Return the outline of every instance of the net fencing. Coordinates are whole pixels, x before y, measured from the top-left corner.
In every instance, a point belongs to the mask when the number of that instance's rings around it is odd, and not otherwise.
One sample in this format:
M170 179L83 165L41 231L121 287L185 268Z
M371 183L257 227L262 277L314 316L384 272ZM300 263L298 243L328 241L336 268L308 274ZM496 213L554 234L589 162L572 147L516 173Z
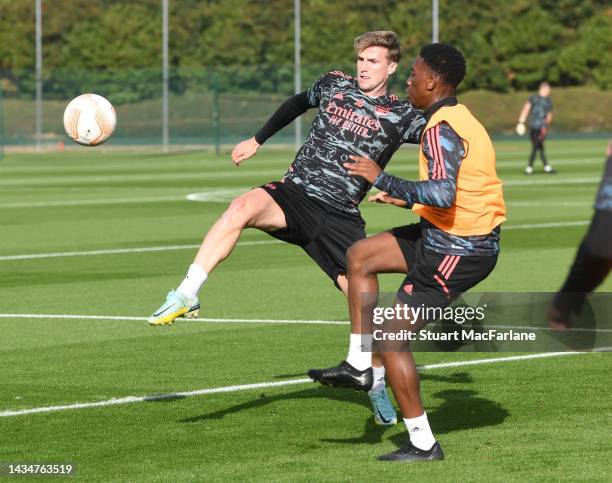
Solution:
M169 148L174 151L186 149L226 149L238 142L253 136L283 101L294 93L294 73L292 65L231 66L171 69L169 79ZM63 129L63 112L68 102L79 94L93 92L107 97L116 108L118 118L116 131L103 147L127 149L161 149L163 140L162 111L162 69L132 69L95 71L58 69L44 72L43 92L42 145L46 150L73 146ZM4 146L19 149L36 146L36 105L35 100L36 80L34 71L17 71L0 71L0 97L0 136L0 157ZM612 121L606 108L612 101L612 92L589 87L554 89L552 95L555 108L554 135L561 133L604 135L612 130ZM517 115L529 93L522 92L498 93L486 91L460 92L460 101L466 104L493 135L513 136ZM302 65L302 85L305 90L324 73L338 69L352 76L356 67L352 63L341 65ZM405 81L409 67L404 66L391 78L390 91L401 98L405 97ZM295 132L293 126L288 126L269 140L268 144L295 145ZM311 109L303 116L301 142L307 133L316 111Z
M169 85L169 143L172 150L207 147L219 149L222 145L230 145L252 136L283 101L293 94L293 65L261 66L252 67L236 66L213 68L208 67L186 69L182 68L171 69ZM67 140L63 127L63 111L70 100L80 94L90 92L104 96L113 104L117 112L117 128L105 146L122 146L157 147L162 145L162 69L132 69L117 71L56 70L46 73L43 83L42 145L48 149ZM5 144L18 147L33 147L36 139L35 75L33 71L0 72L5 88L5 109L6 115ZM305 89L324 73L333 70L331 66L310 66L303 69ZM294 140L294 129L288 126L271 139L271 143L292 144ZM312 111L304 116L304 133L315 115ZM351 73L354 65L334 66Z

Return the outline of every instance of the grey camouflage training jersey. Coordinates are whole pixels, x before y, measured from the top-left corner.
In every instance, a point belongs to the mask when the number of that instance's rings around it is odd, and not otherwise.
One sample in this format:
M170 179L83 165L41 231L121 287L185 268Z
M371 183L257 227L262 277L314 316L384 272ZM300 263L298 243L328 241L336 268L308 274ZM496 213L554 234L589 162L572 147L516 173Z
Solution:
M405 142L418 144L425 121L421 112L406 101L401 101L391 94L375 98L369 97L359 89L356 79L337 71L323 75L307 92L310 105L319 108L306 141L297 154L284 179L302 186L310 197L314 198L341 211L353 214L360 214L358 205L372 186L362 177L348 175L343 163L352 162L348 155L356 155L373 159L383 170L396 150Z
M546 118L549 112L551 112L553 108L551 98L538 95L534 95L529 98L529 102L531 105L529 116L529 127L532 129L540 129L546 125Z

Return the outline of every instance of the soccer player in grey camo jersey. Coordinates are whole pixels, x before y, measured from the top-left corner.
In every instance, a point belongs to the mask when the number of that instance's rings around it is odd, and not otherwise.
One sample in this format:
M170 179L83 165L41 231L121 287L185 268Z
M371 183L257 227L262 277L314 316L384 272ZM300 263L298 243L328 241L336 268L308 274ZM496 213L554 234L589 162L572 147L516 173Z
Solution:
M553 108L550 96L551 86L546 82L542 82L539 87L538 94L531 96L524 106L520 114L517 127L517 132L522 133L526 131L524 125L529 115L529 133L532 145L532 149L528 163L525 169L525 174L529 175L533 174L533 164L539 151L543 164L545 173L552 174L556 172L548 162L545 154L544 143L548 130L553 118L552 110Z
M357 56L357 74L355 78L338 71L325 74L309 89L288 99L255 136L238 144L232 152L232 159L237 166L254 155L267 139L310 108L317 108L318 112L306 140L282 179L255 188L234 199L223 214L208 231L186 277L176 290L170 291L165 302L148 320L151 325L169 325L178 317L196 315L199 310L198 294L202 285L217 265L231 254L244 228L257 228L280 240L300 246L325 272L346 296L348 290L346 252L352 244L365 237L365 224L358 206L370 189L371 183L362 178L351 176L344 165L353 156L363 156L373 160L383 169L397 149L405 142L418 144L425 121L420 110L387 92L389 78L396 70L401 54L401 47L395 33L386 31L364 33L355 39L354 45ZM396 413L386 394L384 371L380 360L373 360L375 384L370 391L376 423L390 425L397 421Z

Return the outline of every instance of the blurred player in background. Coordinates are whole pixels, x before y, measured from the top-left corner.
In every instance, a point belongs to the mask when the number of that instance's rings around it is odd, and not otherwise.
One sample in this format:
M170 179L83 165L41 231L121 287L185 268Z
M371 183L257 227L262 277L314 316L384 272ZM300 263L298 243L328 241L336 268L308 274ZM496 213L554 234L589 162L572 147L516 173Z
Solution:
M525 173L530 176L533 172L533 163L538 152L539 152L543 163L545 172L551 174L555 172L547 160L544 147L544 141L553 118L552 109L553 109L550 97L551 86L546 82L542 82L539 87L538 94L531 96L524 106L520 114L516 131L521 135L525 133L525 123L529 115L529 133L532 145L532 149L528 163L525 169Z
M603 177L596 198L594 215L587 233L580 245L569 273L565 282L557 294L548 313L550 327L559 330L564 330L571 327L572 317L579 314L588 294L604 281L612 267L612 141L610 141L607 148L607 159Z
M237 166L254 155L267 139L310 108L319 108L308 136L282 180L269 183L251 190L235 199L207 233L187 274L176 290L169 291L166 302L148 319L151 325L171 324L177 317L195 315L199 309L198 294L202 285L217 265L231 254L244 228L257 228L280 240L300 246L320 267L344 294L349 293L346 272L346 252L353 243L365 237L365 224L358 206L372 186L366 179L350 176L343 165L351 155L367 156L384 168L396 150L405 142L418 144L425 121L421 112L387 92L389 78L395 71L401 56L401 47L396 35L388 30L364 33L355 39L354 45L357 56L357 78L338 71L325 74L307 91L289 98L254 137L240 143L233 150L232 157ZM394 425L397 420L395 409L387 397L384 372L381 362L376 361L376 383L369 392L377 424Z
M423 109L427 122L420 146L419 161L419 181L408 181L384 172L374 161L360 157L353 158L355 162L346 164L350 173L364 178L382 191L369 200L411 209L421 217L420 223L399 227L357 242L349 251L349 308L355 345L361 337L372 337L371 323L360 320L370 308L362 306L364 294L378 294L377 273L407 273L406 277L396 296L396 304L412 307L443 307L488 276L496 264L499 252L500 226L505 220L505 208L501 183L496 173L494 148L486 130L464 105L459 104L456 98L456 89L465 76L466 69L464 57L456 48L447 44L431 44L422 48L413 64L412 73L407 83L409 98L414 105ZM409 437L407 444L394 452L380 457L383 461L417 461L443 459L443 453L431 430L420 396L419 378L408 341L384 342L381 354L394 395L401 409ZM314 369L307 372L311 378L324 384L367 391L372 380L372 368L360 369L371 362L371 353L350 346L347 359L338 366L325 369ZM421 328L428 321L418 320L392 320L395 335Z

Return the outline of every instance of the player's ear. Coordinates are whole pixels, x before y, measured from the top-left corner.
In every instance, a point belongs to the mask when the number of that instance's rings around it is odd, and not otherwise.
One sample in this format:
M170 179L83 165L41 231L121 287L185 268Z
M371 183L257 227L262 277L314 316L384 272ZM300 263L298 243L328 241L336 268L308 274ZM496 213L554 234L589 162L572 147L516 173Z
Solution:
M428 91L433 91L437 86L440 80L440 76L439 75L432 72L430 72L427 81L426 86Z
M396 62L391 62L388 67L387 72L388 75L390 75L394 74L398 66L398 63Z

